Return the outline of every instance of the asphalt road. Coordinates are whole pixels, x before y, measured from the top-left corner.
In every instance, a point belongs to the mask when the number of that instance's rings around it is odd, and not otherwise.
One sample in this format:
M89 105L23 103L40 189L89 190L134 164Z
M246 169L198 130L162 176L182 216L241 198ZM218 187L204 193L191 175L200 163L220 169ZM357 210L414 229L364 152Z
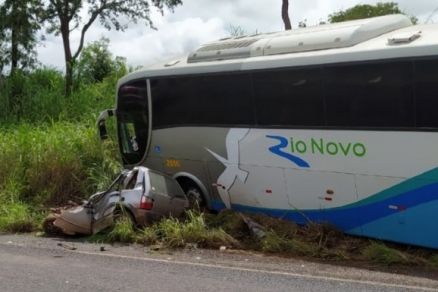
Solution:
M292 264L285 266L263 260L259 261L249 255L235 257L222 257L218 251L201 254L162 254L158 256L150 255L141 250L130 247L117 248L105 245L106 251L99 251L100 246L89 244L67 242L64 246L59 246L59 241L51 239L30 239L26 237L0 236L0 291L147 291L303 291L438 291L438 282L430 279L415 278L402 276L397 281L397 276L381 273L371 274L363 279L357 276L369 272L357 270L349 278L347 272L342 272L343 277L332 275L322 275L316 271L323 269L330 270L330 267L310 264L310 268L301 273L294 269ZM304 263L298 263L297 267L304 267ZM69 250L73 245L77 250ZM308 272L315 269L315 273Z

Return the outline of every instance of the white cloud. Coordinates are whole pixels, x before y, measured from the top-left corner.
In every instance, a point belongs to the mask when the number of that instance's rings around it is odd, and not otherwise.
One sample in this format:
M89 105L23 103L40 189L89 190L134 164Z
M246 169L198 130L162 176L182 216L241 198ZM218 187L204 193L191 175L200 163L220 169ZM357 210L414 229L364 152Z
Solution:
M228 25L241 26L247 33L276 31L284 29L281 17L281 0L183 0L183 5L176 8L173 13L167 10L163 16L156 11L152 11L151 17L158 30L154 31L143 23L131 24L125 32L108 31L97 23L92 26L86 36L86 42L94 41L103 36L110 38L110 48L113 54L126 57L130 65L136 66L150 64L162 60L186 54L196 49L200 44L217 39L229 34L227 30ZM327 18L333 12L348 8L360 3L375 4L378 0L361 1L357 0L339 0L335 1L319 0L308 0L306 1L290 1L290 14L294 27L300 21L307 20L308 25L314 25ZM64 58L61 37L48 36L43 46L38 48L39 58L43 64L62 68ZM416 15L421 21L425 21L430 14L438 5L435 0L398 0L400 8L408 14ZM74 51L79 43L80 33L76 30L71 36L72 48ZM438 22L438 11L434 20ZM86 20L86 12L82 16Z

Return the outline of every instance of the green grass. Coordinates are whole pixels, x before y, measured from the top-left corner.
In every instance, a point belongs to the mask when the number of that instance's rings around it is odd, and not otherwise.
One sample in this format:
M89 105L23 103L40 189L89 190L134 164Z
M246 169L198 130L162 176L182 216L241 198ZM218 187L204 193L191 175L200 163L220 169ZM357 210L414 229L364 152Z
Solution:
M5 78L0 77L0 114L0 122L8 124L17 124L23 122L35 124L36 123L58 121L71 121L75 122L94 119L100 110L114 106L115 86L119 76L116 75L108 77L102 82L89 84L76 88L70 97L65 97L64 94L63 76L61 72L51 69L45 69L38 69L30 73L18 73L11 77Z
M98 140L95 121L99 111L113 106L116 77L110 77L99 83L91 84L78 89L69 98L63 97L63 78L61 73L48 69L40 69L28 74L17 74L9 78L0 77L0 159L0 204L3 210L0 214L0 231L24 231L38 228L38 224L33 223L33 227L25 223L29 221L36 222L39 216L49 207L61 205L69 200L78 200L89 196L96 191L104 188L121 168L115 143L111 140L103 144ZM11 222L15 220L19 223L15 226Z
M186 220L182 220L175 218L166 218L155 224L143 230L139 241L143 242L152 243L160 242L169 247L184 247L188 245L194 245L202 247L217 248L221 246L235 246L238 244L236 240L222 229L220 228L209 228L206 223L204 214L192 211L188 211Z
M36 224L31 215L31 211L29 207L25 204L18 202L6 204L0 206L0 230L13 233L26 232L30 232L34 230L36 226Z
M435 254L429 257L428 261L433 267L438 268L438 253L436 254Z
M62 204L73 198L84 198L102 186L95 183L103 177L113 177L119 166L113 157L117 157L115 150L106 152L96 137L94 125L75 124L66 122L58 122L50 125L34 126L23 124L1 131L0 146L0 161L4 162L0 166L0 198L3 202L19 200L38 208Z
M404 253L398 250L391 248L386 245L382 243L377 242L373 242L362 251L364 258L370 261L377 263L386 265L403 264L408 264L412 262L408 256Z
M112 229L106 236L106 240L110 242L132 243L136 241L137 235L131 221L127 218L122 218L118 221L117 221Z

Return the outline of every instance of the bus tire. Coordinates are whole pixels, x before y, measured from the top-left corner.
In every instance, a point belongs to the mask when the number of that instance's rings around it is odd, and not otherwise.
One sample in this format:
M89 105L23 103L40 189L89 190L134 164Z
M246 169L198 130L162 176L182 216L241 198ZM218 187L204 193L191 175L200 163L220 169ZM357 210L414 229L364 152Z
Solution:
M205 200L201 190L196 186L191 185L185 192L187 197L189 201L189 208L193 210L201 211L205 211L207 209Z

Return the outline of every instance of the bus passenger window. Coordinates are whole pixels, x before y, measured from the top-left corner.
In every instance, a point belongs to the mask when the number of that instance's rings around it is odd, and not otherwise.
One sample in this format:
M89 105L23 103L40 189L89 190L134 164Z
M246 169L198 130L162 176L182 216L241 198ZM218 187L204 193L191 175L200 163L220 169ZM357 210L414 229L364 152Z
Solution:
M325 80L327 122L327 126L348 127L397 127L401 128L410 127L414 127L414 104L412 84L412 62L389 62L387 63L376 63L349 65L344 65L328 66L324 68Z
M417 110L416 115L417 127L438 128L438 117L437 113L438 105L438 58L433 60L423 60L415 62L415 76L416 108Z
M253 74L254 82L256 108L258 124L263 125L294 126L324 126L324 106L321 82L321 72L319 68L313 69L299 69L275 71L268 71Z

